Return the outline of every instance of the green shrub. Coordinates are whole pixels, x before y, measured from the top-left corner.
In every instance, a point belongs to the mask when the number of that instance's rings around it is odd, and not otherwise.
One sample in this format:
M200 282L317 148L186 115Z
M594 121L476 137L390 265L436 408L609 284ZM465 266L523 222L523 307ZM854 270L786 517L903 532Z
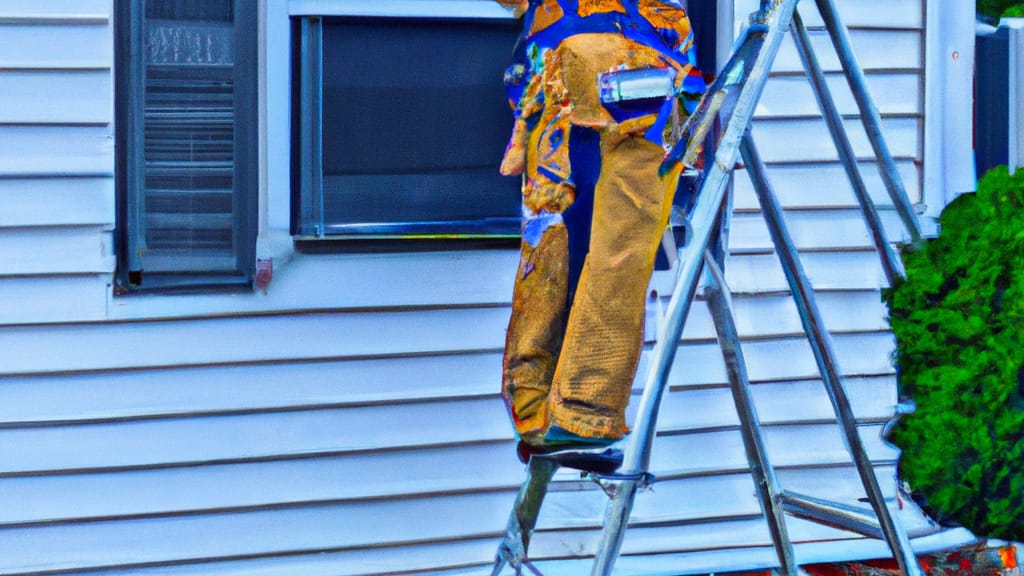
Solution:
M1024 17L1024 4L1018 4L1008 8L1003 12L1002 17Z
M897 354L902 394L915 400L919 409L894 429L893 440L903 451L901 472L916 493L923 495L933 510L985 536L1024 541L1024 170L1011 177L1003 166L989 172L979 184L979 192L962 196L943 211L941 234L921 248L904 252L908 278L885 292L892 327L897 339Z
M997 18L1001 16L1014 16L1020 14L1007 14L1007 10L1020 10L1024 4L1018 0L977 0L977 10L979 15L993 18Z

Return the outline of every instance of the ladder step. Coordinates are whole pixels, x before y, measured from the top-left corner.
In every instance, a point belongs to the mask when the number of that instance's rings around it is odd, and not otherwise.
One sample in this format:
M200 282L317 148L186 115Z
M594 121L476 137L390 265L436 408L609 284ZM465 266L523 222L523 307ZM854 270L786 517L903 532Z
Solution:
M809 520L835 528L851 531L867 537L878 539L885 539L875 513L871 508L861 507L800 494L784 490L780 495L785 512L793 516Z
M621 466L624 457L622 450L615 448L593 449L582 449L576 448L544 453L533 454L532 458L550 461L558 466L599 474L612 474Z

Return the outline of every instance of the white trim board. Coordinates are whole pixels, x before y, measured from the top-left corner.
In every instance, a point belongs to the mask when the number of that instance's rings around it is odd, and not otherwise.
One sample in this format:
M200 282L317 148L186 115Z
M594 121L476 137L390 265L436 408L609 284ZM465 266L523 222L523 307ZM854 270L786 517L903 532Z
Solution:
M512 13L491 0L289 0L289 14L293 16L307 16L311 15L330 16L374 16L407 17L460 18L513 18Z
M960 0L928 0L926 4L925 67L924 183L923 216L926 234L937 234L937 220L944 207L962 193L973 191L976 187L976 179L972 138L973 128L973 87L975 51L975 4Z

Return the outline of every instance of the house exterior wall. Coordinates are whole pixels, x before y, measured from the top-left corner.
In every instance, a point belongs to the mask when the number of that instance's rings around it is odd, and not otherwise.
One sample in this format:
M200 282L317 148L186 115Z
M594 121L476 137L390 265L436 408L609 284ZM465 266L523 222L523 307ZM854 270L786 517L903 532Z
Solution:
M0 269L0 316L1 322L103 319L109 277L114 265L111 232L114 220L112 101L112 41L109 0L68 1L47 2L7 1L0 5L0 94L4 104L0 117L0 202L4 208L0 217L0 249L7 260Z
M0 574L48 573L334 575L442 572L486 574L523 473L496 388L517 254L512 249L389 254L305 254L292 251L288 226L288 12L330 9L330 1L262 2L262 133L260 257L274 260L274 278L266 293L114 296L113 0L3 0L0 4L0 99L0 154L0 396ZM835 343L865 441L887 492L894 495L896 452L878 437L896 402L891 338L878 294L883 275L792 48L787 45L770 80L754 129ZM771 563L769 536L756 501L708 311L698 302L686 326L660 422L652 468L662 482L639 498L619 565L624 574L708 570ZM771 454L786 488L855 502L861 495L748 181L738 173L727 271L755 394ZM880 108L887 136L914 202L922 198L926 5L919 0L840 1ZM553 560L549 573L577 574L590 569L572 558L594 553L605 499L597 489L563 472L543 511L533 555ZM885 555L884 545L793 519L789 524L801 561ZM870 153L833 55L820 51L860 156ZM653 279L647 334L652 338L673 277L666 271ZM932 534L936 528L908 504L903 519L914 536ZM866 161L869 189L884 204L888 203L879 178ZM894 213L883 210L892 238L901 238ZM812 28L815 45L824 45L824 32ZM750 10L739 0L734 11L740 19ZM808 5L808 24L820 22Z

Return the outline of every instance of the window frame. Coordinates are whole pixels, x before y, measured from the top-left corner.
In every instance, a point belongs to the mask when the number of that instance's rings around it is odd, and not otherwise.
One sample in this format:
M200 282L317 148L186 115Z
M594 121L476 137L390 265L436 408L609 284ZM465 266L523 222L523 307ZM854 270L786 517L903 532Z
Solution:
M492 1L470 0L345 0L289 0L293 53L291 75L292 118L291 233L300 246L311 247L315 244L331 244L338 250L354 241L367 240L398 250L410 248L408 238L422 239L424 232L455 248L467 239L505 240L518 238L518 233L476 233L469 227L438 236L420 221L406 231L399 223L376 226L346 225L350 231L327 233L322 218L302 218L319 214L316 207L323 207L323 86L320 77L323 66L323 19L334 17L375 18L513 20L512 12ZM697 36L708 48L698 52L701 68L710 73L716 72L720 49L731 47L731 37L718 42L721 32L721 4L732 0L717 0L710 3L699 3L689 12ZM310 225L311 220L319 220L321 226ZM732 21L725 29L731 32Z
M448 222L444 218L386 222L328 222L323 218L326 205L324 163L326 155L323 145L325 106L323 75L325 67L325 19L352 18L357 20L462 21L478 20L491 22L514 21L512 13L492 1L438 0L414 2L368 2L357 0L343 2L293 0L290 5L292 58L291 75L291 116L292 120L290 232L300 249L315 250L330 246L330 250L347 250L369 242L377 249L396 251L420 249L416 246L424 242L432 245L436 242L458 249L460 245L475 246L480 242L502 245L519 239L519 221L518 180L497 175L502 152L496 151L494 158L494 176L508 180L510 189L515 189L515 212ZM511 39L507 48L510 62L513 43ZM510 134L512 116L510 111L508 115ZM500 74L495 74L496 82L501 83ZM508 136L503 131L502 142Z

